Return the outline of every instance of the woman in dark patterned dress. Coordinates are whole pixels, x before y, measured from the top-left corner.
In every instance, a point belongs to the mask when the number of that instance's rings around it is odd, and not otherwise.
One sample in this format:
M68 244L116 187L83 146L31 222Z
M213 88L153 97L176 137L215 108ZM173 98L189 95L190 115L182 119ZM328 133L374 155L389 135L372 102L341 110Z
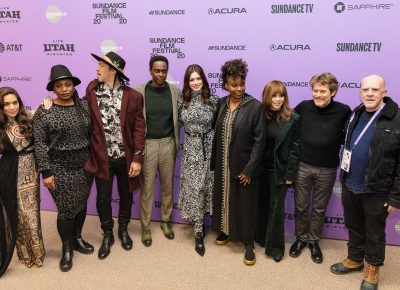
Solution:
M81 236L82 229L86 215L87 202L93 178L83 170L83 165L89 156L90 135L91 123L86 101L79 98L74 86L80 84L80 80L72 75L66 66L56 65L51 68L50 81L47 86L47 91L54 91L57 97L54 101L52 106L48 111L42 106L38 108L34 117L33 128L38 167L43 179L43 183L49 190L54 200L58 210L57 223L57 228L62 241L62 256L60 262L61 272L69 271L72 267L73 249L85 254L90 254L94 252L93 246L83 240Z
M0 163L0 277L5 272L11 260L16 245L18 258L29 268L35 265L39 267L42 266L45 255L40 222L40 197L39 176L35 164L32 131L32 121L24 107L21 98L15 89L3 86L0 90L0 152L1 156Z
M211 167L215 172L215 176L213 204L213 217L212 221L213 229L219 233L216 241L217 245L224 245L230 240L237 240L243 242L245 246L244 264L253 265L256 261L254 249L254 237L255 233L258 191L260 168L265 142L265 119L261 103L249 95L245 93L245 83L247 72L247 63L240 59L234 59L226 62L221 68L222 74L223 87L230 94L220 100L218 107Z
M205 231L204 226L204 218L207 213L212 214L212 199L213 183L214 179L213 174L210 170L210 163L212 144L214 133L213 125L216 113L218 98L210 94L209 86L203 70L199 65L189 65L185 73L183 90L182 94L178 100L178 110L180 125L184 125L185 135L181 168L181 177L179 203L178 203L182 217L189 220L194 225L195 245L195 249L198 254L203 256L205 252L203 240Z
M265 151L264 151L262 179L260 187L256 241L263 247L265 246L265 253L277 262L281 261L284 255L285 246L284 233L284 218L285 214L284 209L287 187L291 185L297 176L299 160L299 142L300 118L289 105L288 94L285 85L279 81L271 81L265 87L263 91L263 98L262 102L266 112L267 127Z

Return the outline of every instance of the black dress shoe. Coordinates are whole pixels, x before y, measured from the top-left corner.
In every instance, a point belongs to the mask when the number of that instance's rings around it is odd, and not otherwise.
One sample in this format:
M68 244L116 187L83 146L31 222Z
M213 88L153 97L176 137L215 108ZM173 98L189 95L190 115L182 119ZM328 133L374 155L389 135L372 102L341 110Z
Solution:
M277 253L279 254L275 254L274 253L273 258L275 262L280 262L282 260L283 256L281 253Z
M290 256L295 258L299 256L304 248L305 248L306 244L306 243L299 240L296 240L292 245L290 248L289 253Z
M60 269L62 272L66 272L70 270L72 267L73 261L72 263L73 253L73 249L71 241L72 240L62 241L62 256L60 262Z
M128 231L126 227L120 227L118 231L118 236L121 242L121 245L123 249L127 250L127 251L132 249L133 245L133 242L129 235Z
M203 241L203 237L201 233L197 233L195 236L195 249L197 253L201 256L204 256L205 250L204 242Z
M102 243L99 249L98 254L98 258L101 259L105 259L110 253L110 249L111 247L114 243L114 235L111 233L113 232L108 232L104 234Z
M252 244L247 244L246 247L244 259L245 266L246 265L250 266L255 264L256 262L256 258L254 249L254 245Z
M77 251L83 254L92 254L94 251L94 247L90 244L84 240L83 240L81 236L79 236L74 238L73 250Z
M221 232L216 239L216 241L215 241L217 245L225 245L229 240L229 236L222 232Z
M323 262L323 255L318 243L319 242L309 242L309 245L308 245L311 252L311 257L314 262L319 264Z

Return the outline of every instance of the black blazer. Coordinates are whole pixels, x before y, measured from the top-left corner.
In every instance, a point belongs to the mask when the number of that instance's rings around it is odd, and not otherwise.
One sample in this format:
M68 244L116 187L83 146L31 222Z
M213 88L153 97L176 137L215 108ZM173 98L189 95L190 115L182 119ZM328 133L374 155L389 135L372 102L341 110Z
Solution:
M242 173L250 177L254 177L260 175L260 167L263 156L265 141L266 124L263 107L260 102L252 97L247 95L252 99L241 105L238 112L233 125L232 136L229 148L229 163L231 178L237 178ZM219 148L216 147L221 144L222 134L221 130L218 125L222 122L226 112L229 108L227 102L227 96L220 99L217 112L217 116L211 162L211 170L215 170L217 154L221 154Z

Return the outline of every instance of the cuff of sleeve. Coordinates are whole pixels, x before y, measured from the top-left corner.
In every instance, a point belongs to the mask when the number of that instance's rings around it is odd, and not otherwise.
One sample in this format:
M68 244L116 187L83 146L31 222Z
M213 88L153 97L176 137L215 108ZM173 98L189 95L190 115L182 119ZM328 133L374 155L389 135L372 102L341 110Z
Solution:
M133 157L132 161L135 162L136 162L141 164L143 160L143 155L134 154Z
M51 176L52 176L52 172L49 170L45 170L41 172L42 176L43 179L47 178Z

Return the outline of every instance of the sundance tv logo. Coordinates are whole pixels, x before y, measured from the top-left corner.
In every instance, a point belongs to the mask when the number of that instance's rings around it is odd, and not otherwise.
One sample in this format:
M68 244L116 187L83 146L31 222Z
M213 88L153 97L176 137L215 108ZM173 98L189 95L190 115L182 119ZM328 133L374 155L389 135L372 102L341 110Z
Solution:
M210 15L227 14L247 14L247 10L244 8L209 8L208 10L208 14Z
M304 4L277 4L271 5L271 14L304 14L313 13L314 5L315 4L306 4L302 3Z
M107 40L102 41L100 49L104 55L111 51L116 52L123 50L123 47L118 45L115 41L110 39L105 39Z
M270 43L269 48L271 51L311 51L311 49L310 45L306 44L271 44Z
M375 3L371 3L351 4L347 4L347 5L343 2L337 2L334 6L334 11L337 13L342 13L346 11L353 12L375 11L384 11L391 10L395 4L391 3L383 3L379 4Z
M66 43L65 44L63 40L55 40L51 43L43 44L43 50L46 55L51 56L71 56L74 54L75 50L75 44L71 43Z
M0 7L0 23L18 23L21 18L21 11L19 10L10 10L10 8L8 7Z
M337 43L336 50L338 52L380 52L382 48L382 43L380 42L361 42L357 43Z
M0 53L11 52L18 52L22 51L22 44L14 43L8 43L10 44L0 42Z

